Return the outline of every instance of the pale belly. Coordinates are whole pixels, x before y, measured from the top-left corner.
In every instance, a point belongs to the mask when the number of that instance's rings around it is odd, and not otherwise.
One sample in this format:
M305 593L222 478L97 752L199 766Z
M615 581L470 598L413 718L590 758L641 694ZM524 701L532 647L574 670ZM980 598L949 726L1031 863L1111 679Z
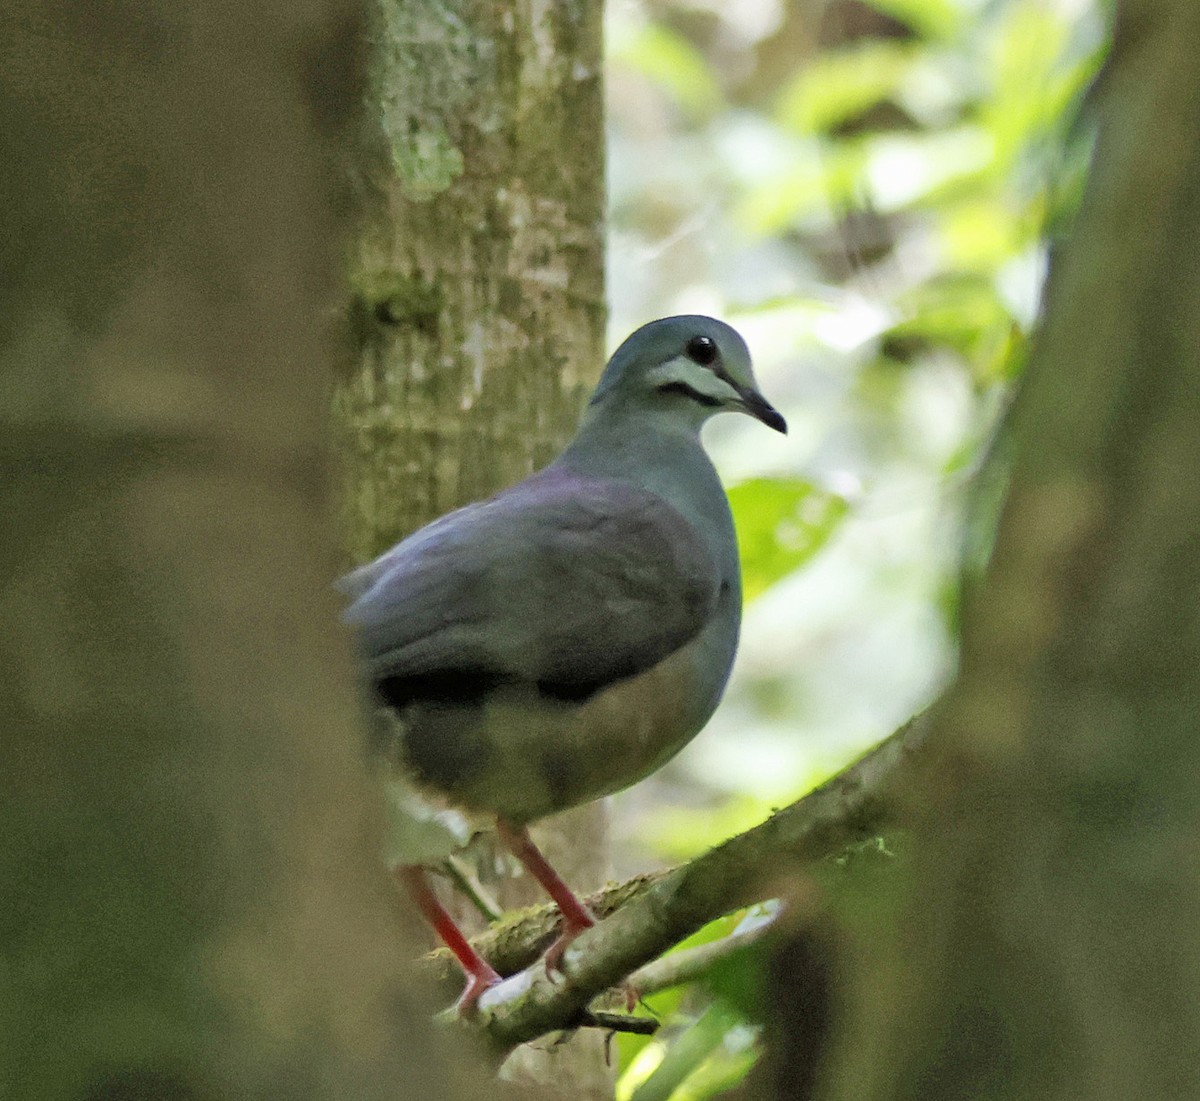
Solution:
M579 703L551 699L524 685L498 689L478 704L415 704L402 713L406 764L419 783L466 809L499 815L515 823L525 823L628 787L660 767L702 729L719 701L736 638L726 641L701 637L642 674L622 680Z

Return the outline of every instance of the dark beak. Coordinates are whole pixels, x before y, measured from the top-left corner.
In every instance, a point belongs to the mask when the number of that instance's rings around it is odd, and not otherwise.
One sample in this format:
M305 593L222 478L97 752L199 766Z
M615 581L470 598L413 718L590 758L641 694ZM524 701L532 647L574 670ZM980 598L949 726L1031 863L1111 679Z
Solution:
M770 428L782 434L787 434L787 422L782 415L756 391L746 388L737 387L744 409L752 416Z

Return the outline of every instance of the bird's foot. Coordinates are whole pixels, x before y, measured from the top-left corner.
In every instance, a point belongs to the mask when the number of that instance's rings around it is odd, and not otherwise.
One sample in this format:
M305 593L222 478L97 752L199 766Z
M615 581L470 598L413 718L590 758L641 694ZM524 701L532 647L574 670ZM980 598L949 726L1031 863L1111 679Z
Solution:
M480 966L466 973L466 985L455 1006L458 1016L465 1018L477 1012L479 998L489 989L502 981L502 976L480 958Z
M595 925L595 920L587 909L577 902L578 909L569 916L565 914L563 931L544 953L543 957L548 975L552 980L563 975L561 964L565 951L581 933Z

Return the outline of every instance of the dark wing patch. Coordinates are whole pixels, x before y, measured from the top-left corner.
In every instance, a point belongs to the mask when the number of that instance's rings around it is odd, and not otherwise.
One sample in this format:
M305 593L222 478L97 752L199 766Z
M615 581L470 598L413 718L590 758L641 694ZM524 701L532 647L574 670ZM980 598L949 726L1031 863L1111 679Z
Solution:
M604 685L653 666L697 634L713 612L720 584L718 567L693 526L660 497L632 486L548 470L489 500L452 513L405 540L375 562L349 576L345 585L358 596L345 616L357 629L374 680L396 705L417 697L467 701L504 682L535 684L547 695L580 700Z

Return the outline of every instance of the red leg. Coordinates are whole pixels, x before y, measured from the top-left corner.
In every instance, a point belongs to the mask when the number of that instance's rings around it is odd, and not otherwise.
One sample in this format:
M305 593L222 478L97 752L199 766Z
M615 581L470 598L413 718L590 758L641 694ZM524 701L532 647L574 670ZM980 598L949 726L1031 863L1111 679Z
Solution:
M457 1003L459 1013L464 1015L472 1011L484 990L502 980L500 976L472 946L438 899L429 884L422 868L413 864L397 868L397 874L404 882L424 918L455 957L466 975L467 984Z
M558 971L565 948L583 931L595 925L595 919L574 893L551 866L534 843L525 827L516 827L498 818L497 827L500 838L558 906L563 917L563 928L559 937L546 952L544 957L548 971Z

